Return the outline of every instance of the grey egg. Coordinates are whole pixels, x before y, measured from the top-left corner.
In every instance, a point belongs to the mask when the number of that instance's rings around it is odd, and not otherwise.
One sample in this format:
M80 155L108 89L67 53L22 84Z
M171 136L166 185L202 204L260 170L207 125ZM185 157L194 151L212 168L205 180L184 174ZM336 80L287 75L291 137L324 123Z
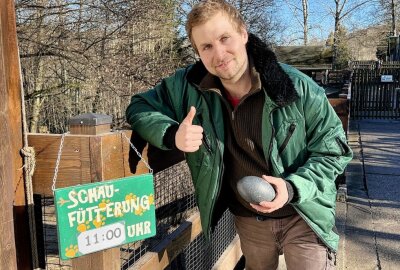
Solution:
M246 176L239 180L237 184L237 189L241 197L249 203L258 204L262 201L272 201L275 197L275 191L271 184L267 182L262 178L254 176Z

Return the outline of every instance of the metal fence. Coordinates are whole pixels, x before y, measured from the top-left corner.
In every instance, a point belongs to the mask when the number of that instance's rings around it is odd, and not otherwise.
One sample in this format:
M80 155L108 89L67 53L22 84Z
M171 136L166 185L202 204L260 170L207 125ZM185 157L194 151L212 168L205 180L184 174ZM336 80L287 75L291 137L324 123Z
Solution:
M354 70L355 69L366 69L373 70L381 68L385 69L392 68L400 68L400 61L384 61L386 62L370 60L365 60L363 61L353 61L349 64L349 68Z
M194 191L189 170L185 162L181 162L155 174L154 179L155 199L157 228L157 232L156 236L145 240L122 246L121 249L121 269L128 269L132 266L145 254L158 244L175 230L180 224L197 211L194 195Z
M400 68L380 68L375 70L367 69L355 69L353 72L351 87L351 94L350 117L353 119L361 119L370 118L377 119L381 118L400 119L399 100L400 102Z
M236 234L235 227L234 229L233 215L227 210L219 221L211 237L211 241L207 242L203 234L200 234L194 241L189 244L177 258L173 268L173 270L207 270L212 269L213 266L217 261L234 238Z

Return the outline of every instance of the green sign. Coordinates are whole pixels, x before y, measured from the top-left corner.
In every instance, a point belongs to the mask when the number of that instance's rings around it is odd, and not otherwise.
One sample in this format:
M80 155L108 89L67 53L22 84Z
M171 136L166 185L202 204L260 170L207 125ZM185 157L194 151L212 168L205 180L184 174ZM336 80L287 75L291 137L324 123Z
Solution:
M154 236L156 232L153 174L144 174L138 176L134 176L113 180L69 187L54 190L55 196L59 249L60 257L65 260L76 257Z

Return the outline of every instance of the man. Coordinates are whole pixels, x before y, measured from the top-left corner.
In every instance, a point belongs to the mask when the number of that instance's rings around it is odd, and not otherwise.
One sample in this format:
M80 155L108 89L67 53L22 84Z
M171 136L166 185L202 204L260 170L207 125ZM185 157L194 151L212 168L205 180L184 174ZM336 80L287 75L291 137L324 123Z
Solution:
M184 152L192 175L204 234L209 237L212 226L227 205L235 217L235 223L240 239L242 251L246 259L246 269L277 269L279 254L284 253L287 269L334 269L339 234L334 232L336 187L335 179L343 170L352 157L341 123L325 96L324 90L303 74L290 66L278 63L274 54L256 37L248 33L244 22L236 9L222 0L211 0L197 3L189 14L186 29L193 47L201 59L198 63L180 70L149 91L135 96L127 110L127 118L133 129L150 143L162 149L177 148ZM236 184L239 179L248 175L261 176L275 188L276 196L272 202L263 201L258 205L249 204L238 194Z

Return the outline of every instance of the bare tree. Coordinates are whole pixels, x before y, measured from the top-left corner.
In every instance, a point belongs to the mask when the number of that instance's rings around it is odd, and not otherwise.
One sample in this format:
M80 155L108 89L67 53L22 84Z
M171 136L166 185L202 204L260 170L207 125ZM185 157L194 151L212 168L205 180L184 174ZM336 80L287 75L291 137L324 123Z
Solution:
M308 0L302 0L302 4L303 18L303 30L304 36L303 34L304 42L305 47L308 43Z
M398 17L400 10L400 5L399 0L379 0L378 3L377 7L376 14L378 14L377 18L377 22L380 23L384 22L383 23L389 26L390 26L390 34L394 36L397 36L398 32L397 27L397 23Z
M175 15L176 1L142 0L133 1L125 0L118 1L104 0L78 0L74 1L64 0L16 0L17 24L22 70L31 132L48 130L52 132L65 132L68 118L79 113L94 112L114 115L114 126L123 125L125 109L133 93L155 85L159 78L167 76L181 64L181 60L176 50L180 47L177 37Z
M396 5L395 0L391 0L390 6L391 12L391 19L392 17L391 24L392 28L391 29L394 36L398 35L397 34L396 23L396 14L395 9L396 11Z
M334 18L334 23L333 46L333 66L336 67L336 60L338 56L338 44L339 40L338 37L339 30L344 20L352 14L357 10L369 3L371 3L371 0L333 0L334 4L335 4L334 8L329 7L329 12Z
M301 0L301 6L299 2L294 2L291 0L285 0L286 5L291 11L295 20L296 20L299 26L301 26L302 30L303 38L303 45L306 46L308 45L308 34L309 26L308 21L309 13L308 4L308 0Z
M301 2L303 9L303 30L304 36L303 34L304 42L304 46L307 46L308 40L308 0L301 0Z
M239 10L245 21L250 32L251 32L259 36L261 39L270 44L274 43L277 35L281 29L279 24L275 15L275 0L228 0L228 2L235 6ZM178 0L179 4L177 10L180 17L180 21L182 26L186 20L186 16L187 14L195 3L199 2L199 0Z

